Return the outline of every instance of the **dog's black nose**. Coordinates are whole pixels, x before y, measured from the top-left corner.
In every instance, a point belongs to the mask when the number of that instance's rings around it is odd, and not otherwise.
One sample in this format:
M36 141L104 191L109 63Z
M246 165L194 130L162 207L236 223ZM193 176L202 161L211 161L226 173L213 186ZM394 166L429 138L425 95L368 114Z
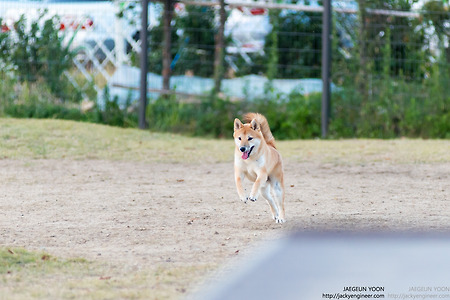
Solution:
M244 147L240 147L240 151L243 152L245 152L246 148Z

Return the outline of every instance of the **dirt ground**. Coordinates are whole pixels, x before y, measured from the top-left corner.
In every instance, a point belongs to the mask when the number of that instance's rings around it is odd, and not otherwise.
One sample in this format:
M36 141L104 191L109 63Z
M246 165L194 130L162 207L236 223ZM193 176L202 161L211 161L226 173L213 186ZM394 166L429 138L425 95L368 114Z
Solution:
M96 261L105 261L129 269L138 269L167 264L176 265L221 265L234 257L248 253L257 241L274 238L294 229L307 230L395 231L406 230L442 232L450 230L450 163L438 164L398 164L380 163L345 165L285 162L287 224L276 224L271 218L268 206L261 197L257 202L245 204L239 201L234 184L232 163L204 164L147 164L135 162L53 160L7 160L0 160L0 246L24 247L30 250L42 250L61 257L82 257Z

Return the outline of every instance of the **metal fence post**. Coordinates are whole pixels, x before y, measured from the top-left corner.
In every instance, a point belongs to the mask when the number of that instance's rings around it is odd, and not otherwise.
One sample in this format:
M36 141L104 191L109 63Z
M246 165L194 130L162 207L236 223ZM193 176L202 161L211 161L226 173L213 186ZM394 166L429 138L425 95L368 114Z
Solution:
M328 133L328 128L330 113L330 104L331 64L331 0L323 0L322 31L322 97L321 120L321 132L323 138L327 137Z
M147 95L147 88L148 58L147 54L148 48L147 36L148 20L148 0L142 0L141 28L140 35L141 46L140 61L140 93L139 116L139 129L146 129L148 126L146 119Z

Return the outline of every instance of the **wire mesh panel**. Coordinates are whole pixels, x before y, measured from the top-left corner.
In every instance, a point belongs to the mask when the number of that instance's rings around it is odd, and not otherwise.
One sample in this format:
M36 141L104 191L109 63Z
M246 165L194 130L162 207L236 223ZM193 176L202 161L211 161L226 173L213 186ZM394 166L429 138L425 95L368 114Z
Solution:
M287 102L309 103L308 114L302 122L314 123L321 117L312 118L320 104L316 102L322 89L321 73L322 59L322 3L318 1L243 1L231 0L223 2L217 1L166 1L151 2L147 9L149 13L148 36L148 86L151 102L166 94L177 94L182 101L195 102L212 93L233 102L266 101L284 103L279 110L292 111L286 108ZM332 2L332 92L331 131L340 136L366 135L370 132L392 132L396 135L423 135L422 129L407 130L402 122L412 122L416 124L427 115L440 115L448 113L449 101L445 86L450 82L450 14L448 1L437 0L421 1L388 0L384 1L361 1L341 0ZM50 91L62 98L101 98L105 87L109 88L108 93L123 103L138 100L141 8L140 1L75 1L51 0L39 2L29 1L0 0L0 16L2 24L0 62L3 69L22 81L49 81ZM444 137L445 127L440 127L438 136ZM309 136L318 136L313 128ZM366 125L368 119L378 121ZM297 112L299 120L304 112ZM248 109L240 107L236 112Z

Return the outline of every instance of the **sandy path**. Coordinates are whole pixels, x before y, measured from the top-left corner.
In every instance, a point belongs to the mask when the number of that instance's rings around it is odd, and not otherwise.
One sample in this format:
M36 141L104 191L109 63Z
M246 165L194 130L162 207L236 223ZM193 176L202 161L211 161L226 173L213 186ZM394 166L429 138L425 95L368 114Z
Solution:
M0 245L15 246L44 250L58 256L83 257L94 260L100 260L127 267L142 267L160 264L200 265L215 265L248 251L250 245L264 238L272 237L294 228L309 230L383 230L450 231L450 164L414 164L404 165L376 164L343 166L285 162L287 224L277 225L271 220L268 207L263 198L255 203L244 204L239 201L234 186L232 163L207 165L153 164L102 161L30 160L26 161L0 160Z

